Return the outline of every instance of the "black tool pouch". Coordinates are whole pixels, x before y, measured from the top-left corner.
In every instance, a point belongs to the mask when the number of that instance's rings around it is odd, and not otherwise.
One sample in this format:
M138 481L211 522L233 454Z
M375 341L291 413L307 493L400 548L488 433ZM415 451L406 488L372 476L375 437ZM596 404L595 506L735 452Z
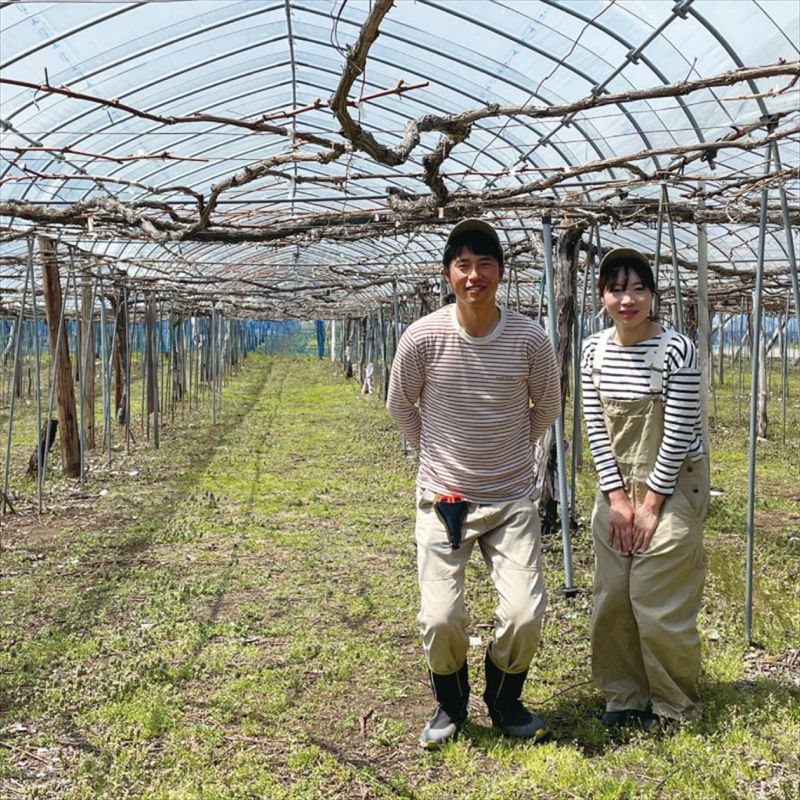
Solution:
M456 500L454 501L443 499L435 501L434 506L436 513L447 529L448 540L453 550L459 549L461 541L461 537L462 525L467 513L469 503L465 500Z

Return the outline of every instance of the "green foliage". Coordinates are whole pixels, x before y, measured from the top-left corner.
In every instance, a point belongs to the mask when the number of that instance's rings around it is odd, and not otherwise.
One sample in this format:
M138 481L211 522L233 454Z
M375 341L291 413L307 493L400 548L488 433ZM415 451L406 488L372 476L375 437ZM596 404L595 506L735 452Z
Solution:
M525 689L525 700L548 720L555 738L541 747L506 740L491 728L480 698L482 647L468 653L474 688L469 721L460 739L434 755L420 752L415 739L432 706L415 621L417 598L413 527L413 461L403 456L398 438L377 397L366 397L317 359L255 356L229 384L215 428L207 404L164 429L162 450L117 451L110 467L97 458L83 490L57 478L50 491L60 513L4 519L0 632L0 795L13 798L272 798L283 800L371 798L510 800L521 798L796 798L800 773L796 745L800 732L796 651L800 613L797 537L798 381L793 372L785 446L779 426L759 448L754 633L760 649L742 643L743 583L747 435L736 427L737 403L729 385L717 390L711 482L724 493L713 501L707 527L709 574L701 622L704 644L703 719L663 736L608 732L600 723L601 700L591 680L588 643L592 554L587 528L595 478L588 459L578 478L579 529L572 540L578 597L563 597L559 536L547 536L544 545L550 603L542 645ZM483 565L475 557L469 571L468 598L474 634L488 641L497 601ZM32 434L29 409L21 411L19 431ZM26 503L34 496L15 478Z

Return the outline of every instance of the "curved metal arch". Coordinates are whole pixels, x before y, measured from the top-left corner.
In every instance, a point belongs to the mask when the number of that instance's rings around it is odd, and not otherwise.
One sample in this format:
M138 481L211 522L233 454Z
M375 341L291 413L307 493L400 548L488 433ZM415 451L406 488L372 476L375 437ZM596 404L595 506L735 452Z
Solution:
M235 55L280 41L284 38L285 34L267 38L240 48L235 49L223 55L213 55L208 58L180 68L167 75L161 75L118 96L121 98L125 98L158 84L166 79L171 80L183 74ZM97 108L88 108L82 112L66 119L48 133L56 133L66 126L74 123L96 112ZM114 127L116 123L112 122L102 127L97 131L84 135L76 140L76 143L83 142L100 132ZM257 73L259 68L243 73L242 78ZM162 102L150 107L155 109L171 101L172 97ZM19 109L15 113L30 107L33 103L29 103ZM227 81L224 79L211 85L216 86ZM0 173L0 180L7 174L7 170ZM192 92L188 91L183 95L177 97L182 97ZM47 166L53 163L53 158Z
M243 133L238 136L227 139L223 142L217 142L204 149L192 151L195 155L209 152L218 146L229 145L233 142L250 137L251 133ZM254 94L263 92L265 87L261 86L256 89L231 97L224 98L221 102L228 102L232 100L240 100ZM174 146L193 138L204 136L209 131L203 131L198 133L188 134L171 142L166 146ZM332 70L298 60L298 65L320 72L329 72L334 75L339 75ZM380 109L383 115L396 115L404 122L408 121L408 117L403 117L397 109L391 108ZM332 133L331 129L316 125L309 124L307 128L323 133ZM435 111L436 107L430 102L417 99L414 103ZM279 81L266 87L272 89L277 87L290 85L289 81ZM122 140L119 144L121 145L134 140L142 133L133 134L126 140ZM488 160L495 161L500 167L506 166L500 159L493 156L487 156ZM520 146L508 140L504 140L509 147L520 150ZM185 177L199 170L207 169L207 167L199 167L184 174ZM411 180L408 176L398 173L397 179ZM112 175L125 167L118 167L108 173ZM145 180L151 175L156 173L152 172L141 177ZM456 157L452 158L457 163L465 163ZM279 67L289 62L282 62L272 67ZM247 152L246 150L239 150L237 156ZM535 128L531 127L532 133L539 133ZM307 84L311 87L320 88L315 84ZM572 163L565 158L567 164ZM215 128L224 127L220 125ZM305 84L305 80L300 83ZM227 173L218 173L222 175Z
M139 7L148 5L144 2L136 2L121 8L116 8L105 14L83 23L56 36L49 38L3 62L0 62L0 71L6 69L19 61L71 36L89 29L110 19L134 10ZM16 3L8 3L2 5L16 5Z
M691 249L696 253L696 236L692 236L685 227L675 222L675 237L679 246L689 244ZM746 248L751 254L755 255L755 251L749 242L742 237L738 231L731 229L726 231L726 235L733 236L739 240L742 247ZM710 248L713 248L719 255L719 261L727 260L727 255L717 243L710 236L708 242ZM655 243L655 235L648 229L639 231L640 235L644 235L651 243L650 249L654 251ZM617 233L615 238L624 240L627 239L632 246L637 247L638 243L631 235L627 236ZM715 259L709 259L710 263L715 263ZM632 234L636 229L630 229Z
M141 91L154 85L164 80L170 80L180 75L198 68L214 61L219 61L220 57L216 57L202 61L188 67L183 67L165 76L163 75L157 78L133 88L128 92L121 96L126 97ZM238 48L223 55L223 58L265 45L274 43L283 39L285 34L268 38L243 48ZM89 109L79 114L74 116L66 120L56 127L53 132L57 131L66 126L72 124L80 119L93 113L97 109ZM169 99L150 107L148 110L152 110L175 100L191 94L191 90L185 93ZM333 71L321 66L303 63L303 66L321 71L337 74ZM321 44L316 40L306 37L296 37L300 40L309 42L316 45ZM132 133L128 140L124 140L117 142L115 146L119 146L124 145L126 141L134 140L137 135ZM85 141L91 137L94 134L88 134L78 139L77 143ZM557 148L556 150L565 163L569 164L571 163ZM100 129L100 131L113 127L113 123ZM529 126L531 130L539 135L535 128ZM27 196L28 187L23 194L23 198ZM376 59L381 63L389 63L380 59ZM246 73L248 75L258 70L253 70ZM222 80L213 86L215 86L226 81ZM53 163L52 158L46 168ZM602 157L602 153L597 149L598 154ZM243 98L246 94L237 96ZM484 71L486 75L489 72ZM279 66L280 64L272 66Z
M158 247L158 244L148 243L141 243L140 248L135 254L127 257L134 258L141 258L140 252L147 247ZM396 180L386 178L387 182L395 183L410 180L405 176L399 173ZM491 156L489 158L496 161L501 167L503 163ZM214 143L207 149L212 149L218 145ZM392 109L387 110L394 114L399 113ZM454 159L459 163L460 159ZM207 152L205 151L194 151L197 152ZM342 198L343 202L347 198ZM219 173L223 175L228 173ZM330 201L334 203L339 201ZM239 151L240 153L247 151ZM244 136L239 138L245 138ZM229 145L229 142L225 143Z
M376 240L351 241L342 243L341 252L352 252L354 258L371 256L378 250L378 255L403 263L404 267L411 270L412 274L404 274L403 279L420 280L431 278L425 271L420 271L421 262L415 259L404 249L391 248L392 239L388 236L384 244ZM279 268L292 265L286 262L272 261L268 258L281 248L261 248L251 243L242 245L243 252L237 255L235 260L244 256L251 262L243 272L232 275L230 279L233 281L265 266L273 266ZM325 248L319 241L309 244L306 250L320 250L319 269L324 271L328 265L330 248ZM208 248L201 244L195 244L186 254L182 254L183 258L190 260L194 251L201 250L208 252ZM306 262L297 265L303 275L307 275L308 271L315 268L315 264ZM215 270L214 275L224 277L224 272ZM266 259L255 257L260 254L267 255ZM364 270L364 274L368 275L368 270ZM252 252L253 256L248 255Z
M481 22L480 26L524 48L532 51L564 67L585 80L593 86L599 84L592 77L568 63L562 63L552 55L518 38ZM639 135L645 145L649 149L653 149L647 136L636 121L634 116L627 110L623 104L616 104ZM471 21L467 15L449 8L444 8L431 0L418 0L418 2L434 7L438 10L467 21ZM651 156L656 168L661 169L657 156ZM531 149L532 154L539 145Z
M212 253L225 248L224 243L203 244L205 243L187 243L191 245L193 251L199 249ZM148 247L150 252L157 251L163 247L158 243L143 242L139 244L139 249L135 255L125 255L124 258L131 258L142 259L141 251ZM264 248L260 248L253 244L241 243L244 249L264 252ZM346 250L348 245L353 247L353 243L340 243L339 247ZM337 204L342 201L338 198L332 198L329 202ZM388 251L396 257L398 251ZM374 243L371 245L364 244L364 248L372 246L374 250ZM366 198L352 198L357 201ZM277 193L283 194L283 188ZM305 202L305 198L298 201ZM135 245L135 242L131 242L130 245ZM355 249L360 252L359 248ZM408 262L413 264L413 261Z
M614 39L628 49L626 60L631 61L631 55L643 46L636 47L607 26L592 19L575 8L560 4L557 0L540 0L541 2L562 12L589 24ZM676 96L676 100L681 107L694 130L700 142L705 141L701 130L693 114L682 97ZM671 82L666 77L645 54L643 49L636 54L636 59L642 61L656 76L665 86ZM724 109L724 105L719 101L720 106Z
M800 56L800 47L787 36L786 33L766 10L762 6L759 0L753 0L754 4L761 12L775 27L778 32L782 34L791 47L793 47L796 53Z
M381 30L381 37L385 39L392 39L420 50L440 55L440 51L395 33ZM447 60L451 62L465 66L475 71L496 78L495 74L465 59L460 58L454 54L449 54ZM531 93L529 87L507 78L502 78L504 83L534 96L544 104L550 106L552 102L535 93ZM606 155L597 147L593 137L587 136L580 126L573 122L571 124L579 131L589 145L602 160ZM449 89L459 94L465 94L461 88L440 80L440 82ZM374 54L370 54L370 61L375 61L381 63L389 63ZM305 7L301 7L306 13L319 15L323 12ZM556 150L565 164L571 164L570 160L564 157L560 151ZM340 20L357 27L358 23L353 22L342 17ZM484 102L479 98L472 97L480 102ZM613 170L609 170L612 176L614 177ZM420 2L428 2L428 0L420 0Z
M368 257L378 251L378 254L400 260L412 267L416 267L416 262L402 249L392 248L392 239L388 236L384 243L376 239L339 242L339 252L354 252L353 258ZM268 249L253 243L243 243L239 246L245 255L253 252L254 256L245 256L254 263L250 265L254 270L268 264L281 268L287 263L276 257L285 254L287 246L281 247L276 244ZM212 254L225 247L221 244L215 244L210 247L203 243L192 243L188 253L200 251ZM320 250L324 260L330 260L326 257L332 248L324 246L321 242L317 241L309 244L304 248L308 251ZM304 269L313 268L313 264L305 263L299 265ZM219 266L224 266L221 261Z
M325 67L319 65L309 64L303 61L304 62L297 62L302 64L302 66L307 67L313 70L324 72L327 72L336 76L338 76L338 73ZM559 147L555 145L551 145L562 159L568 165L572 162L561 152ZM313 44L320 44L317 40L310 39L307 37L297 37L298 39L302 39L303 41L307 41ZM535 134L540 135L536 128L531 125L526 125L529 129L533 131ZM426 105L430 108L434 108L428 103L422 103L424 101L416 100L416 102L421 105ZM491 156L488 156L489 159L494 160L500 165L503 166L503 164L500 160L495 158ZM520 150L520 147L512 142L507 143L515 149ZM390 65L390 63L382 59L375 59L377 62L385 64ZM393 109L384 109L385 113L395 113L399 113ZM202 132L197 134L191 134L188 138L193 138L202 135ZM455 158L456 163L464 163L464 166L468 166L459 159ZM248 93L245 93L236 97L239 99L244 96L247 96ZM554 194L558 197L558 191L554 189ZM229 102L231 98L226 98L224 102ZM259 91L263 91L263 87L260 87ZM207 152L205 151L195 151L195 153L200 152ZM243 138L246 136L244 134L239 138ZM400 179L404 176L398 176L398 179ZM114 174L115 171L113 171L109 174ZM212 148L217 146L215 143ZM488 71L483 71L487 74L488 74ZM521 181L521 177L517 179ZM146 246L143 243L142 247ZM146 180L147 176L144 176ZM230 141L228 139L228 144Z
M602 153L597 147L594 143L594 139L592 137L588 137L580 128L577 124L576 127L587 142L591 143L593 149L597 152L598 156L602 157ZM137 87L126 94L126 96L137 92L152 85L160 80L164 80L164 76L160 76L160 78L143 85L144 86ZM565 164L569 164L572 162L561 151L557 146L552 145L562 160ZM78 115L63 123L56 130L69 124L72 124L83 116L85 116L82 114ZM166 77L170 78L174 76L173 75L182 73L191 70L192 68L196 68L200 65L195 65L195 67L183 68L172 75ZM271 43L282 38L282 37L272 37L268 40L266 40L266 43ZM298 37L304 40L312 42L314 44L320 44L316 40L310 39L306 37ZM505 81L510 85L515 85L519 88L523 90L525 88L520 86L514 82L510 81ZM536 129L531 126L526 126L539 136L540 134ZM252 46L253 47L262 46L260 45L264 43L264 39L263 41ZM231 20L227 20L216 24L218 26L230 21ZM242 50L251 49L249 48L242 48L233 52L241 52ZM509 142L515 149L519 149L518 146L513 144L514 143ZM311 68L321 69L325 69L320 67L315 67L310 64ZM484 70L480 70L485 74L489 74L488 70ZM85 140L88 136L78 140L79 142ZM529 159L529 155L524 157ZM90 111L83 113L92 113ZM23 196L27 193L27 189L25 193ZM200 62L203 63L208 63L206 62ZM613 171L612 176L613 178Z
M273 5L228 18L215 23L160 42L111 62L105 63L94 70L82 74L72 82L74 83L86 80L122 64L140 58L164 48L231 24L245 20L249 18L284 8L283 2L280 0ZM32 101L15 110L8 118L9 120L18 114L34 105ZM70 87L71 83L66 83L65 86Z
M736 52L724 36L692 6L689 6L687 10L702 26L708 30L725 50L738 67L743 68L744 64ZM759 90L755 81L749 78L747 82L754 96L763 117L768 116L768 111L763 100L759 95Z

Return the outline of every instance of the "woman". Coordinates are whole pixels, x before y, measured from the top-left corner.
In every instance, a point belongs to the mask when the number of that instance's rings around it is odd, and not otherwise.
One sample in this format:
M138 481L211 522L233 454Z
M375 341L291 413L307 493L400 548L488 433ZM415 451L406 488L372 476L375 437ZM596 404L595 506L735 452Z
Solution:
M596 563L591 639L593 675L605 698L606 710L601 720L609 727L637 723L649 730L672 720L692 720L700 710L697 684L700 668L700 643L696 624L705 574L702 526L708 503L708 462L704 451L699 402L700 379L695 348L689 338L663 328L650 313L657 290L648 260L636 250L616 249L604 256L599 269L599 293L614 326L586 340L582 356L582 383L587 434L600 481L592 518Z

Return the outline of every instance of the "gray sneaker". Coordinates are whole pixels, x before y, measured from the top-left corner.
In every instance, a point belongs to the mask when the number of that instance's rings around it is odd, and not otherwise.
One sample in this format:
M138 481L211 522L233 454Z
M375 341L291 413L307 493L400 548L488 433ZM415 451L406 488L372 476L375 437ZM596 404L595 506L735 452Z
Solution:
M433 750L437 749L442 745L455 739L461 726L449 716L443 705L439 704L436 710L425 726L419 738L419 743L422 748L429 750Z
M443 675L429 672L434 696L438 703L437 708L420 735L419 744L425 749L432 750L455 738L460 728L467 718L467 708L470 692L466 662L457 672L447 675Z

